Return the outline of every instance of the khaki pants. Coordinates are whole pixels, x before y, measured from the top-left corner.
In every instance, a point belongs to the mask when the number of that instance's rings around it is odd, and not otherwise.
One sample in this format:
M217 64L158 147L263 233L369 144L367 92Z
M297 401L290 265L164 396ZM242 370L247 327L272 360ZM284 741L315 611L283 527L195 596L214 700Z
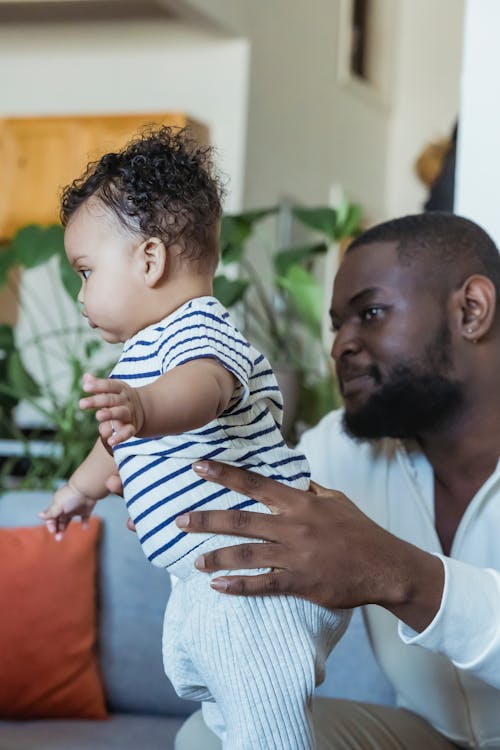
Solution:
M442 736L424 720L412 712L402 709L378 705L335 699L316 698L314 716L317 744L317 750L451 750L457 746ZM218 738L204 725L200 710L189 718L178 733L175 742L175 750L221 750L222 746ZM254 750L269 750L263 747Z

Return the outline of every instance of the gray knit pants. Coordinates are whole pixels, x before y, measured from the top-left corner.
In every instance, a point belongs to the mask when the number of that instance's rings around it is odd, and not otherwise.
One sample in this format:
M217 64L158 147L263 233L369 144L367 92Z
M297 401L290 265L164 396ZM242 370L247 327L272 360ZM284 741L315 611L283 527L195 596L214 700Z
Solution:
M163 649L165 670L180 697L204 701L203 711L205 721L220 739L225 750L313 750L316 746L312 721L312 699L315 687L323 680L326 658L348 624L350 612L328 610L310 602L292 597L237 597L221 594L210 588L208 575L195 572L189 579L179 581L174 587L168 603L165 619ZM206 746L200 744L196 750Z

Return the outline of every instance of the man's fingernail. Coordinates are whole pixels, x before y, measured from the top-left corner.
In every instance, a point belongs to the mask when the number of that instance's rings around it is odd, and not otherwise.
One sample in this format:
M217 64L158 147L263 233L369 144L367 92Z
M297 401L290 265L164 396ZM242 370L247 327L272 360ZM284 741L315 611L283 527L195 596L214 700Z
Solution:
M63 537L62 533L56 533L55 535L55 539L58 543L59 542L61 541Z
M195 561L195 567L200 570L204 570L205 568L205 557L204 555L200 555Z
M204 461L198 461L193 464L193 468L197 473L204 474L208 474L210 469L210 465L208 462Z
M189 526L189 516L188 514L185 514L178 516L175 521L178 527L184 528Z
M223 592L227 591L229 585L227 581L223 579L217 579L217 578L212 580L210 584L212 588L216 590L216 591Z

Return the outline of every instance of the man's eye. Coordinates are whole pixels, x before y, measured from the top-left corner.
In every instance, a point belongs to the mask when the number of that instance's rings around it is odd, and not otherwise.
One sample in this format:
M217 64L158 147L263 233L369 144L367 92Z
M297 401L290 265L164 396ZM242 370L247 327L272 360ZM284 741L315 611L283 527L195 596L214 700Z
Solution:
M79 272L85 281L86 280L87 280L90 274L90 271L85 269L81 269Z
M382 307L373 306L364 310L361 315L363 321L369 321L376 320L382 318L384 311Z

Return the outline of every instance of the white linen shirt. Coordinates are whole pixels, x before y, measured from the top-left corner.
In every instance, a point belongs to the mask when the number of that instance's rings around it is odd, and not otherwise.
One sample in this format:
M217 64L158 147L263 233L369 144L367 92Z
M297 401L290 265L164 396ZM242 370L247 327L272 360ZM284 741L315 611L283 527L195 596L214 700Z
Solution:
M434 524L434 484L432 468L417 446L391 439L359 442L350 438L341 430L342 410L329 414L315 427L304 434L298 447L305 453L310 465L312 478L320 484L343 492L371 518L396 536L440 557L445 568L445 586L440 609L428 627L418 634L380 606L365 606L367 626L376 656L395 688L399 705L418 713L453 741L466 747L500 747L500 472L499 465L471 502L461 520L454 539L450 557L444 557Z

